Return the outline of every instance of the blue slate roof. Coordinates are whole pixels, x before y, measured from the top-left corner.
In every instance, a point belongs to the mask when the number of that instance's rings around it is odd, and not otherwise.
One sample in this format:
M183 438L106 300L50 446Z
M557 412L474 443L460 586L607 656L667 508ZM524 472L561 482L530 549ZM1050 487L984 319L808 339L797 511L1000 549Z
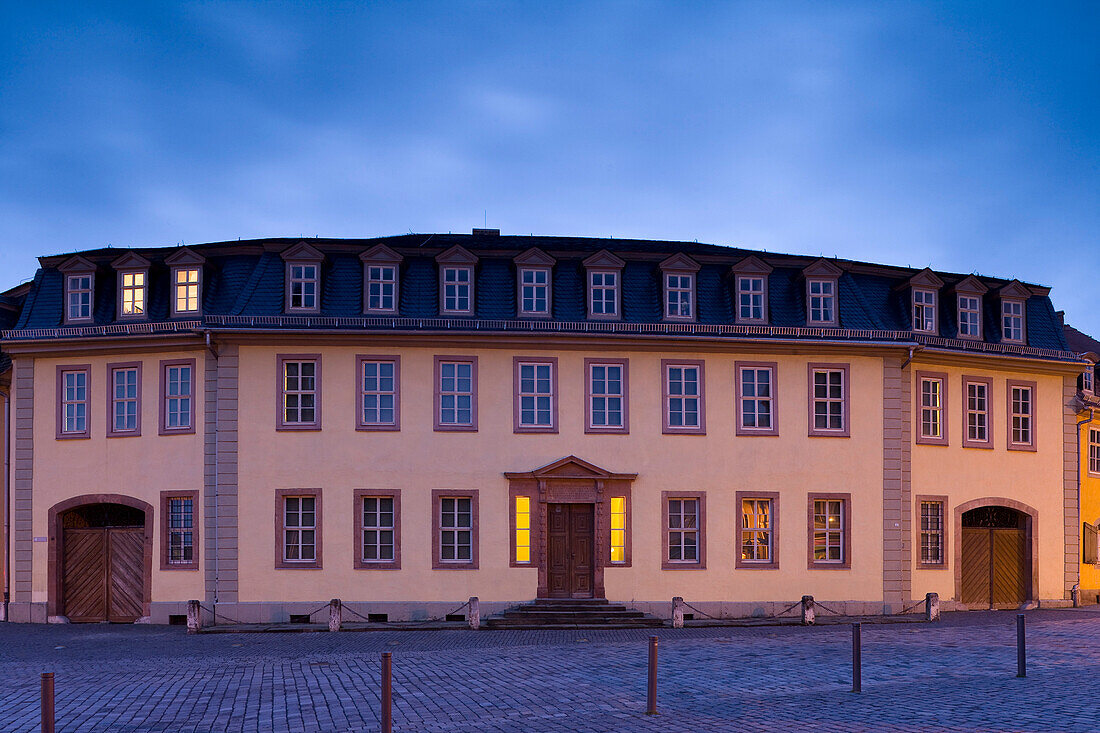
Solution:
M748 255L755 255L773 268L767 279L769 326L808 327L803 269L819 258L767 253L692 242L447 234L409 235L372 239L314 239L305 241L325 255L321 270L320 315L326 317L355 317L363 315L363 265L358 255L381 243L400 253L399 315L406 318L437 318L440 314L437 255L458 243L476 255L475 320L512 320L517 318L517 268L512 258L534 246L556 259L552 272L552 315L555 320L575 322L587 319L585 258L603 249L614 253L627 262L622 270L621 317L625 324L658 323L662 317L660 261L678 252L694 258L699 265L696 281L697 322L703 324L734 324L735 296L730 268ZM203 316L284 316L285 264L280 253L302 240L268 239L194 245L189 248L207 259L203 269ZM843 271L838 280L838 312L841 329L907 331L912 327L907 283L918 270L842 260L828 260ZM18 329L50 329L63 325L64 275L58 269L70 255L44 256L15 322L6 325ZM1034 287L1027 303L1027 345L1066 351L1067 347L1061 325L1045 289ZM116 323L116 274L109 264L123 252L108 248L78 253L96 265L94 324ZM177 248L141 248L133 250L151 261L148 302L151 321L169 320L169 266L164 262ZM950 287L967 276L939 272L945 284L940 297L940 336L957 336ZM1001 341L996 290L1009 281L982 277L990 292L986 297L984 335L988 342Z

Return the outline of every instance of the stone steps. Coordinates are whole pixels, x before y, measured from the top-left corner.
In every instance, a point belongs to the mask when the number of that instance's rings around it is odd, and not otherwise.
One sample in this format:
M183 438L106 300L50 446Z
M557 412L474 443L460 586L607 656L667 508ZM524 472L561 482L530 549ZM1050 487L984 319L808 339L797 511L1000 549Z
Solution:
M485 627L493 629L565 629L588 628L646 628L663 626L662 620L637 610L627 608L620 604L611 604L605 599L538 599L532 603L509 609L502 613L485 620Z

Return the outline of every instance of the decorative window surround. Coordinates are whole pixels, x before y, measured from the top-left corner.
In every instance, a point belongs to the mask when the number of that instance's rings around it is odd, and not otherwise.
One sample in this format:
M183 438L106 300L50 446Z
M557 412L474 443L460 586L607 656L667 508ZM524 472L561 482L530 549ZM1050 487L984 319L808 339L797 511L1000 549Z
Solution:
M916 424L914 430L916 444L948 446L948 374L920 371L915 372L916 385L914 391L915 404L914 413Z
M706 568L706 510L705 505L706 491L662 491L661 499L662 503L662 570L701 570ZM692 559L670 559L670 552L681 555L689 551L690 541L684 537L678 544L673 541L681 532L694 536L696 557ZM689 526L693 520L695 526ZM674 552L678 547L681 552Z
M1001 338L1003 342L1023 345L1027 342L1026 319L1026 302L1032 293L1018 281L1014 280L998 290L998 295L1000 302L1000 322Z
M701 266L685 254L678 253L666 259L659 264L662 286L662 319L666 321L689 322L695 321L698 315L697 282L697 273Z
M475 285L475 269L478 258L460 245L455 245L435 257L439 270L439 312L444 315L475 315L476 292Z
M944 285L944 281L929 268L925 268L912 277L902 287L909 289L909 302L911 321L911 330L916 333L939 335L939 291Z
M353 513L353 528L355 540L353 548L353 565L354 569L375 570L399 570L401 566L401 490L356 489L354 493ZM381 551L374 554L385 554L384 548L388 545L392 547L392 557L371 559L365 557L369 546ZM379 500L374 506L368 506L365 500L370 499ZM391 502L387 513L383 499ZM388 518L389 526L385 525Z
M843 272L841 268L823 258L820 258L802 271L802 275L805 280L806 322L809 327L830 326L839 327L839 280Z
M174 253L165 259L165 264L169 266L171 290L170 297L170 318L191 317L201 315L203 294L203 275L205 258L186 247L181 247Z
M951 292L955 292L956 308L957 337L961 339L984 340L984 321L983 304L984 296L989 290L977 277L971 275L955 285Z
M1006 384L1007 410L1006 408L1008 434L1007 441L1008 450L1037 451L1037 385L1035 381L1007 380Z
M368 314L396 314L400 307L400 266L403 259L401 255L382 243L359 255L363 265L363 313Z
M530 248L514 259L517 271L517 311L519 317L536 318L550 318L552 310L552 269L556 260L537 248Z
M322 490L318 488L305 489L280 489L275 491L276 504L275 569L301 569L322 570Z
M94 319L96 266L90 261L76 254L57 267L63 274L65 285L65 293L63 307L63 325L91 323Z
M199 493L196 489L184 491L160 491L161 525L160 570L198 570L200 541L198 512L199 504Z
M57 440L90 439L91 405L90 393L91 387L91 364L78 365L57 365L56 370L56 413L55 436Z
M915 500L915 516L917 523L916 566L920 568L943 569L947 567L948 548L947 515L948 497L936 495L916 495Z
M851 569L851 536L852 532L851 511L851 493L808 493L808 569ZM822 539L829 543L836 539L835 534L839 533L839 544L825 544L825 548L840 547L840 559L815 559L815 533L823 535ZM835 507L834 502L840 502L839 526L830 526L830 521L833 516L832 511ZM827 514L818 515L815 504L824 502ZM825 517L825 521L815 520L817 516Z
M755 256L748 256L732 267L730 272L734 282L734 313L735 323L747 325L763 325L769 323L768 292L768 278L773 268Z
M476 570L479 566L479 490L470 490L432 489L432 519L433 523L432 544L432 568L438 570ZM469 533L470 557L461 559L443 559L444 543L453 548L465 546L465 536L443 538L443 532ZM465 518L464 506L456 503L464 499L469 502L469 520ZM443 500L457 500L453 504ZM445 510L448 515L446 521L444 517Z
M705 435L706 431L705 376L705 364L703 360L675 360L663 359L661 363L663 392L662 403L663 434Z
M518 356L513 358L514 374L513 390L514 400L514 433L558 433L558 361L556 357L524 357Z
M300 242L283 252L281 256L285 262L285 309L288 314L307 313L319 313L321 309L321 272L324 259L323 253L305 242Z
M1089 363L1085 369L1083 370L1079 381L1081 391L1090 394L1094 393L1096 375L1095 374L1095 364Z
M778 492L760 491L736 491L735 496L736 525L735 530L735 568L740 569L752 569L779 570L779 561L777 552L779 545L779 504L780 496ZM767 532L768 559L756 559L744 558L747 538L751 543L754 538L758 543L762 532ZM745 502L769 502L766 518L767 526L763 528L758 506L746 507ZM747 527L745 511L748 507L755 509L753 523ZM748 545L755 549L759 545Z
M107 372L108 380L106 393L107 411L107 437L137 437L141 435L142 396L142 362L137 362L107 363Z
M584 362L585 378L585 432L591 434L629 434L629 359L612 359L586 358ZM618 423L613 419L617 413L619 417Z
M320 354L277 354L276 385L276 410L277 414L276 431L321 431L322 383L322 360Z
M621 295L622 291L622 272L626 262L606 250L602 250L585 259L582 263L586 269L587 295L587 313L589 319L612 320L620 320L622 315Z
M435 432L476 432L478 428L478 356L434 356L434 391L435 421L434 428Z
M734 361L734 374L736 397L736 424L735 431L737 436L778 436L779 432L777 411L778 403L777 378L778 364L773 362Z
M963 433L962 446L966 448L994 449L993 418L993 379L985 377L962 375L962 429Z
M808 363L808 435L812 437L850 437L850 365L845 363ZM824 419L824 425L818 426L818 412ZM819 402L823 410L817 409ZM840 423L838 428L837 417Z
M397 355L365 355L361 354L356 356L357 405L356 410L356 431L400 431L400 371L401 357Z
M160 368L159 408L160 412L159 435L193 434L196 430L196 388L196 359L180 359L178 360L161 360Z
M1100 476L1100 430L1093 428L1089 428L1088 451L1088 471L1089 475L1095 477Z
M150 261L136 253L130 252L112 261L111 266L116 271L117 283L116 320L142 320L148 318L149 275Z

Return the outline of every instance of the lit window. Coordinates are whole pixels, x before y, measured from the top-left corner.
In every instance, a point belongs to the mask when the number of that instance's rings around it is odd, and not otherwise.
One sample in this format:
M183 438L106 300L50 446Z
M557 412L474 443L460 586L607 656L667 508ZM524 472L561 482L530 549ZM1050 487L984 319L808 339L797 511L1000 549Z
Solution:
M395 559L395 519L394 498L390 496L381 497L365 495L362 499L362 535L361 558L364 563L392 563Z
M590 311L592 315L597 316L609 317L618 315L618 273L613 271L593 271L589 273L590 287Z
M625 553L626 541L626 497L610 497L610 562L615 563L625 563L626 557Z
M311 264L290 264L289 269L290 274L289 295L289 310L318 310L318 291L319 269L317 265Z
M773 398L774 368L770 366L738 366L740 403L738 416L740 429L749 432L758 431L771 433L774 429L774 409Z
M944 419L944 378L920 377L920 413L919 417L920 425L919 434L921 438L937 442L945 440Z
M284 553L283 560L289 562L316 562L316 531L317 523L315 496L286 496L284 500L284 524L283 539Z
M1090 428L1089 433L1088 460L1088 471L1093 474L1100 474L1100 430Z
M200 272L199 268L185 268L181 267L173 269L174 289L174 313L193 313L199 311L199 292Z
M975 296L958 295L958 310L959 336L969 338L981 338L981 299Z
M122 284L121 291L121 315L126 316L135 316L144 315L146 308L146 272L127 272L121 273L121 280Z
M468 267L445 267L443 274L443 308L445 312L460 313L467 313L472 312L471 293L472 269Z
M530 496L515 496L515 563L530 563L531 555Z
M382 312L395 312L397 299L397 268L393 265L367 265L367 310Z
M300 360L284 359L281 363L282 368L281 383L282 400L281 411L282 427L316 426L319 421L318 388L319 362L315 360Z
M773 562L772 499L748 498L742 500L741 560L746 562L767 563Z
M926 333L936 333L936 294L933 290L914 289L912 294L913 298L913 330Z
M549 280L550 270L544 269L521 268L520 272L521 278L521 313L525 315L549 315Z
M847 433L847 387L846 383L847 373L846 369L825 368L811 368L812 400L811 435L843 435Z
M88 407L88 369L65 371L61 372L61 381L62 395L61 404L62 424L59 431L64 435L85 435L88 431L87 419Z
M666 286L666 307L665 314L667 318L688 319L693 318L693 304L694 276L689 274L666 274L665 278Z
M665 421L668 429L699 431L702 427L702 399L701 366L694 366L667 364L665 377L666 387Z
M1005 300L1002 303L1002 334L1005 341L1022 343L1024 339L1024 305L1021 301Z
M813 557L815 562L840 563L844 561L844 533L846 529L844 525L843 500L814 500L813 505Z
M397 426L397 366L395 361L387 360L365 360L361 360L360 391L361 408L359 418L359 427L384 426Z
M438 423L441 428L472 428L476 426L476 365L471 361L438 361L439 386Z
M167 563L171 565L189 565L194 563L194 499L190 497L169 497L167 501L168 506L167 513L168 524Z
M190 365L169 365L165 366L164 376L164 429L169 431L174 430L190 430L193 426L192 416L193 412L192 397L193 371Z
M620 429L625 427L625 381L623 364L590 363L589 368L590 388L589 427L599 429Z
M1010 449L1016 447L1032 448L1034 444L1033 424L1034 414L1034 386L1009 382L1010 426Z
M555 421L555 411L553 387L553 363L518 363L518 428L553 428Z
M764 281L763 277L738 276L737 280L738 316L738 321L764 321Z
M440 561L446 563L472 563L473 535L473 528L471 499L467 497L441 497L439 506L440 520L439 539Z
M833 324L837 322L835 306L835 293L836 283L832 280L822 280L810 279L807 283L809 306L809 323L826 324Z
M67 319L71 321L90 320L92 316L92 293L93 279L90 274L81 274L79 275L71 275L66 278L67 298Z
M668 498L667 512L668 516L667 530L668 540L668 561L672 563L699 563L699 501L695 499Z
M139 424L139 395L138 391L139 373L137 367L120 367L111 369L111 387L112 391L111 408L112 434L137 433Z
M985 444L990 443L989 428L989 412L990 386L987 382L971 381L964 382L966 390L966 443Z
M944 503L940 501L920 501L920 560L922 564L933 564L940 565L944 564Z

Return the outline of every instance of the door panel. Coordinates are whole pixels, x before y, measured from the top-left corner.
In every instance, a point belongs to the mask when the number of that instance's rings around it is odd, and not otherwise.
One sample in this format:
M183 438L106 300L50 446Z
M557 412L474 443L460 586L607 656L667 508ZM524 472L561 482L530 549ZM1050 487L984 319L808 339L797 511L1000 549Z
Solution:
M990 604L990 548L989 529L963 527L961 544L962 567L961 602L969 604Z
M133 622L142 616L144 589L144 530L131 528L113 528L107 530L109 559L108 620L114 622Z
M571 574L570 593L573 598L591 598L593 594L594 546L594 504L573 504L570 508L570 546Z
M107 609L107 568L106 529L66 529L63 533L62 590L62 613L74 622L94 622L106 619Z
M547 504L547 595L552 598L592 598L594 591L595 544L594 517L594 504L562 504Z
M548 596L554 598L568 598L570 593L569 532L569 504L547 504L547 584Z
M992 599L994 604L1002 604L1014 607L1025 601L1025 577L1024 564L1025 532L1019 529L991 529L992 580Z

